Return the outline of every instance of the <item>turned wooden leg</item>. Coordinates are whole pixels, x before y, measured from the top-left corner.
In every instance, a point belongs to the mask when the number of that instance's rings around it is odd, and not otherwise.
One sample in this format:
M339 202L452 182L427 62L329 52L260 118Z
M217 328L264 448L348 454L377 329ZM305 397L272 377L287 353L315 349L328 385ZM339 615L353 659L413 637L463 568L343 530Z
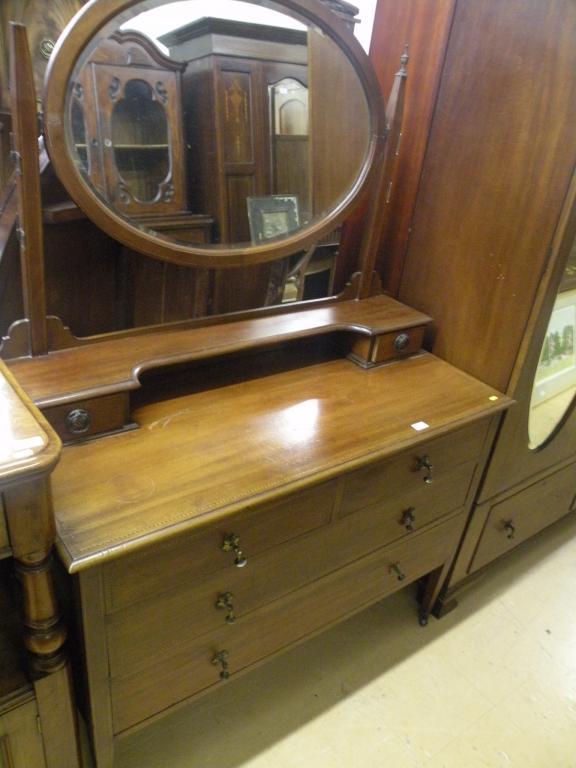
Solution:
M22 617L24 629L24 641L28 654L30 672L35 688L48 768L78 768L81 764L77 722L69 663L65 651L66 630L61 619L54 588L52 551L54 532L49 480L42 478L13 489L7 488L4 492L6 513L16 572L22 586Z

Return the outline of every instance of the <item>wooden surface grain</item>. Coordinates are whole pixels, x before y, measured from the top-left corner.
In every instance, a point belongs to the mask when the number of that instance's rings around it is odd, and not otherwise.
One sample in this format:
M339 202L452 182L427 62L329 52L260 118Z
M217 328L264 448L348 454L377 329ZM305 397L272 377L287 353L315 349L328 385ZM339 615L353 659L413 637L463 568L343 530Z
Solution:
M4 364L0 360L0 485L5 485L13 481L23 480L25 476L33 475L37 472L48 472L58 459L60 448L60 441L44 419L24 394Z
M123 389L137 389L139 385L138 376L144 370L172 364L257 348L291 339L338 331L353 331L370 336L387 331L414 327L429 322L428 317L405 306L386 296L377 296L363 301L346 301L334 303L326 307L229 323L218 326L179 329L105 341L64 350L33 359L19 359L11 362L10 367L29 396L40 406L54 405L71 400L80 392L86 397L106 394Z
M141 429L67 448L52 478L61 557L72 572L190 529L200 529L234 511L281 496L410 447L507 407L511 400L425 352L414 358L365 371L346 360L335 360L210 389L143 405L133 413ZM413 427L418 421L428 424L421 432Z
M434 317L436 332L432 351L460 368L507 392L538 285L549 258L549 249L576 158L576 78L576 5L570 0L543 3L539 0L485 0L458 0L455 13L414 215L399 298Z

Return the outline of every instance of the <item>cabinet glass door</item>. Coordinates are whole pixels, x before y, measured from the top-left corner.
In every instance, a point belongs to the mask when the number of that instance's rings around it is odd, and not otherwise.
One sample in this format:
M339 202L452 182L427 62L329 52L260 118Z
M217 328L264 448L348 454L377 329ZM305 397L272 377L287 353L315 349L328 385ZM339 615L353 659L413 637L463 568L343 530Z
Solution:
M126 82L123 98L114 105L111 117L111 137L115 163L120 177L134 199L140 202L151 202L160 194L160 185L168 176L170 165L167 118L164 108L154 97L154 93L150 84L143 80L133 79Z
M531 400L529 418L529 446L533 449L543 446L554 434L571 408L576 396L576 349L575 345L576 325L576 240L573 246L548 325L535 377Z

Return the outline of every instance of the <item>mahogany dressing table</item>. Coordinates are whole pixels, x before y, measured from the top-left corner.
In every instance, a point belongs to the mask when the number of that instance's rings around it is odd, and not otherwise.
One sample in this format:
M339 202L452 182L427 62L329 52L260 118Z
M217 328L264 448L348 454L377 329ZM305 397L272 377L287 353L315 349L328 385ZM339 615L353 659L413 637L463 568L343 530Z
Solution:
M116 198L89 170L85 144L110 162L115 137L85 129L85 143L73 126L85 79L96 47L144 9L130 0L94 0L77 16L59 43L47 77L45 127L52 164L74 200L97 225L128 247L157 260L221 275L261 274L338 229L361 194L370 188L373 199L360 251L352 255L348 286L337 296L303 304L285 305L79 339L42 310L42 297L29 292L26 318L12 328L4 347L12 374L66 443L51 481L59 552L74 593L87 694L85 703L97 768L111 768L117 739L410 583L421 580L419 618L425 625L467 523L469 510L501 413L511 403L505 396L421 349L424 330L430 318L382 294L374 269L381 202L386 198L400 125L404 67L400 71L385 114L367 58L341 21L317 2L292 0L269 5L304 26L309 58L309 130L292 143L309 142L309 165L304 169L310 213L296 227L263 242L190 244L142 222L145 209L132 215L130 176L123 179ZM217 66L208 50L204 64L223 87L241 117L249 115L250 78L261 69L218 53ZM360 104L353 116L364 136L355 134L344 115L331 137L321 116L327 108L327 92L315 90L336 70L354 86L345 97ZM233 154L251 146L239 121L232 149L221 148L231 195L263 183L253 165ZM139 95L161 109L187 80L174 79L169 92L148 71ZM331 178L333 149L350 141L350 151L339 178ZM42 272L42 242L23 252L24 263ZM104 91L111 100L136 98L125 91L125 78ZM136 157L165 150L154 143L132 150ZM219 207L188 212L219 219ZM15 48L25 56L24 38L16 31ZM264 37L259 62L272 55ZM280 197L288 191L268 186L266 195ZM170 204L166 181L158 193ZM189 72L199 71L197 50Z

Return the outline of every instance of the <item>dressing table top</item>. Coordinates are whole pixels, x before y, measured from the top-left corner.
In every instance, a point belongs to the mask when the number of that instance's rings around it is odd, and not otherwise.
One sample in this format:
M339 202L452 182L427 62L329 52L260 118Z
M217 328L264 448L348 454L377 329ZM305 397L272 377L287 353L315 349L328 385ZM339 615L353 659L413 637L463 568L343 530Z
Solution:
M174 382L165 383L160 401L142 399L133 412L140 429L65 448L52 480L61 558L72 573L184 531L201 528L245 507L271 500L413 446L506 408L510 399L426 352L407 359L364 371L346 359L311 360L310 364L247 378L197 368L183 391L166 391Z

